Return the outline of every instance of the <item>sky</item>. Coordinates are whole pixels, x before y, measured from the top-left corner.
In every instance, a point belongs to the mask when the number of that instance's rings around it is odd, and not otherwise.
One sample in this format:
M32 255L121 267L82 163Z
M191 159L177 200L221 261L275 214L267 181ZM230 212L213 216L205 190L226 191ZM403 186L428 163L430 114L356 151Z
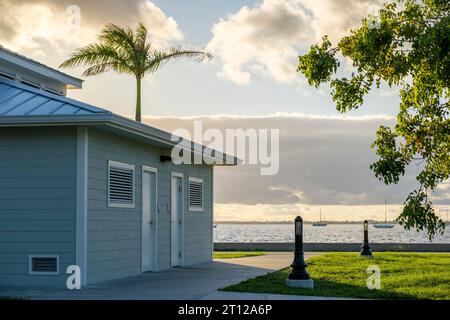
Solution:
M386 186L375 178L368 166L377 159L370 145L380 124L394 126L399 104L398 89L383 85L368 95L360 109L341 115L336 110L326 84L317 89L309 87L304 77L296 73L297 56L306 52L310 45L328 35L333 43L359 25L362 18L378 9L382 0L174 0L80 1L70 0L0 0L0 44L56 69L74 49L96 41L96 36L107 22L133 27L142 22L147 26L153 46L159 49L174 46L206 50L214 55L213 61L201 63L180 60L163 66L157 73L146 77L143 83L143 121L166 130L181 128L192 130L193 121L202 120L206 128L252 128L280 130L280 171L274 176L260 176L258 166L221 167L215 168L215 220L289 220L301 213L306 220L316 220L320 209L325 220L345 220L380 219L384 217L384 200L389 202L388 218L396 218L406 197L417 185L414 176L418 169L410 167L399 185ZM131 77L109 73L98 77L86 78L82 90L70 90L68 96L130 117L134 114L135 84ZM450 185L444 182L432 196L441 209L450 206ZM342 59L340 75L350 74L351 61ZM63 71L80 78L82 69Z

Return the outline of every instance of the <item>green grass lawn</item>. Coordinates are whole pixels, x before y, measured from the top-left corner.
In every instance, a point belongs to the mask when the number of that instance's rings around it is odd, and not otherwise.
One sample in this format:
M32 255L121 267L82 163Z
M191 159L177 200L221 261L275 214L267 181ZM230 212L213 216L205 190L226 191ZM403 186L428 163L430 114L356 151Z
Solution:
M214 259L227 259L236 258L249 257L265 255L265 253L263 252L214 252Z
M315 288L313 290L287 287L284 283L291 268L285 269L249 280L221 289L225 291L305 295L375 299L450 299L450 254L416 253L374 253L374 259L367 259L360 257L358 253L328 253L309 259L307 269L314 281ZM381 269L381 288L372 290L367 289L366 281L369 276L366 272L367 266L376 265Z

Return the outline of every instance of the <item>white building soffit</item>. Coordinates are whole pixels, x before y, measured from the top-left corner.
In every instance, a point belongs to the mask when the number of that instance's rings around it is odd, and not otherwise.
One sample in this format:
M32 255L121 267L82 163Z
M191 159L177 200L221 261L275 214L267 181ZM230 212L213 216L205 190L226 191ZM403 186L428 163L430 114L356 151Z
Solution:
M0 61L3 60L13 64L17 65L30 71L41 75L59 82L65 84L70 88L81 88L82 86L83 80L74 77L47 66L17 53L7 49L0 45Z

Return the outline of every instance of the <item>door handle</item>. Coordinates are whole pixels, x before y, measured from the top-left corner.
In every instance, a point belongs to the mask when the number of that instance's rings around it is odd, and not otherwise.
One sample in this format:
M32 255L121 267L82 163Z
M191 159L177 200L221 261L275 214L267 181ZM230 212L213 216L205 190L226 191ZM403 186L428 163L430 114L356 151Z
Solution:
M150 220L148 223L151 225L153 225L153 220Z

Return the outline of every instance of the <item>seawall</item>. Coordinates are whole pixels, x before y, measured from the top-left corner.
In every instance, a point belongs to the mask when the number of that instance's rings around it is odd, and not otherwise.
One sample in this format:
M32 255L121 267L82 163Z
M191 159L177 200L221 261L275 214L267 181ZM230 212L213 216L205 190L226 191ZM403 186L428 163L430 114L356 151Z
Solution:
M401 252L450 252L450 243L370 243L372 251L384 252L388 251ZM217 251L288 251L290 252L294 251L294 243L243 243L214 243L214 249ZM359 252L361 248L362 243L304 243L304 251L309 252Z

